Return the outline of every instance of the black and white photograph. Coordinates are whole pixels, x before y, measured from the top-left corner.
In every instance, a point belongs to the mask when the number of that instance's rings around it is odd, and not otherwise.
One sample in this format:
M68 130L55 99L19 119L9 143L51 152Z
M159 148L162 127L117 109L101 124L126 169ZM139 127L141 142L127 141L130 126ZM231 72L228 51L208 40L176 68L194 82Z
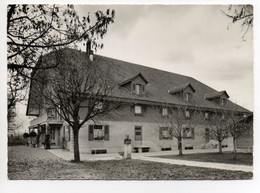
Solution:
M255 43L256 4L247 1L243 3L196 4L166 4L162 1L148 4L129 3L125 4L105 3L68 3L48 4L2 1L1 27L5 29L1 36L6 37L0 49L5 52L1 56L1 100L4 99L1 111L1 121L7 122L3 126L3 154L3 162L6 162L4 179L9 183L18 182L51 182L92 183L113 181L113 183L129 182L135 183L164 182L168 184L179 182L242 182L252 183L257 177L255 173L255 160L257 153L255 146L255 92L256 85L254 56L258 54L254 49Z

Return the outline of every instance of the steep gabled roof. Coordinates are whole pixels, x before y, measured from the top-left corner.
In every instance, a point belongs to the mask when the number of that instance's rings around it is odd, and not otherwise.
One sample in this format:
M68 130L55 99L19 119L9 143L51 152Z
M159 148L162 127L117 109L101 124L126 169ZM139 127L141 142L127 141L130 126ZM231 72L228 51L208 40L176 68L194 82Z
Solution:
M205 99L210 99L217 98L223 95L226 95L227 98L229 98L229 96L225 90L223 91L215 92L207 94L204 95Z
M180 85L173 88L168 91L169 94L172 94L182 91L188 87L190 87L193 92L195 92L195 90L190 83L185 83L187 84Z
M219 96L224 94L229 97L225 91L219 92L212 88L191 77L186 76L161 70L127 62L119 60L98 55L94 55L94 59L91 63L91 65L97 66L101 74L106 74L108 69L112 75L111 79L113 86L113 90L111 93L112 97L136 101L148 103L163 103L176 105L188 105L185 101L181 100L177 97L173 97L168 93L170 88L177 90L178 87L183 88L191 86L194 91L193 96L193 101L192 106L208 109L223 110L229 110L248 113L251 112L227 99L226 105L222 106L209 100L205 99L205 95L207 98ZM120 86L128 81L130 81L138 75L142 76L149 84L146 85L145 94L141 96L132 94L130 91ZM76 65L85 65L88 58L85 52L71 49L64 49L62 55L66 61ZM29 102L28 107L33 108L32 102L33 100L33 95ZM76 55L77 61L71 59L71 55ZM31 112L29 108L28 114L29 116ZM29 91L33 93L33 88ZM50 57L51 52L46 58ZM46 63L47 59L44 60Z
M133 80L137 77L140 76L146 83L147 85L148 82L144 77L142 74L143 73L138 72L140 73L135 73L135 74L125 79L121 82L120 81L119 85L122 86L128 83Z

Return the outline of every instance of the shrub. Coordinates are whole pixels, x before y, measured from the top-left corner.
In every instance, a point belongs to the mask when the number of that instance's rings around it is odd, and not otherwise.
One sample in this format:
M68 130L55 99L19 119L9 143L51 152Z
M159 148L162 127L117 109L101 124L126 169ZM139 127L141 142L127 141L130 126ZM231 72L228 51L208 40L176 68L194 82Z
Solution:
M27 138L31 136L27 133L24 133L23 136L23 138Z

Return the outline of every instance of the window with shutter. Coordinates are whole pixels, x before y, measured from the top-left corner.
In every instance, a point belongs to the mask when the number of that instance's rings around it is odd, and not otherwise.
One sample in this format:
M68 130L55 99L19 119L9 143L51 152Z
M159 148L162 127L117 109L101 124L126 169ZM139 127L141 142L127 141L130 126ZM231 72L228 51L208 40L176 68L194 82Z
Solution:
M94 129L93 133L94 139L95 141L104 140L104 129L103 125L94 125Z
M159 134L159 138L160 140L165 139L172 139L172 132L171 128L165 127L160 127L159 130L160 130Z

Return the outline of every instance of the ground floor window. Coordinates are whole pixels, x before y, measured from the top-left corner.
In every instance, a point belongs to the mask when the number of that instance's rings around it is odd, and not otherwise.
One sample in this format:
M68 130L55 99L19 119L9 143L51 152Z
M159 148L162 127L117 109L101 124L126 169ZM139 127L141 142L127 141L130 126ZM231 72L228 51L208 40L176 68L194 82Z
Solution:
M172 128L168 127L160 127L159 135L159 139L162 139L160 140L165 139L172 139L173 138L172 133Z
M195 137L194 128L183 128L183 135L185 139L194 139Z
M89 125L89 141L94 141L109 140L109 126L107 125Z
M103 140L104 138L104 129L103 125L94 125L94 140Z

